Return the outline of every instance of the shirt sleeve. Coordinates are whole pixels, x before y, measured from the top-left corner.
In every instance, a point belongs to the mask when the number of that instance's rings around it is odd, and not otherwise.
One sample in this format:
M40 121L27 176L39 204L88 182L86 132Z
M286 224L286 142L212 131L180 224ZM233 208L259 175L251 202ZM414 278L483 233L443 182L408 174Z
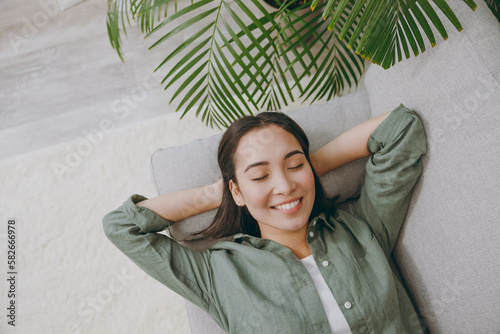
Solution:
M426 152L426 138L423 126L416 112L411 110L400 104L375 130L370 137L368 143L368 149L372 154L367 163L365 181L359 198L353 205L354 214L367 223L388 257L391 253L406 215L410 202L412 191L423 169L421 158Z
M103 219L104 232L110 241L143 270L151 276L185 298L207 310L210 302L211 290L211 282L208 252L202 253L184 247L165 235L157 232L163 231L174 223L164 219L154 212L144 207L137 206L136 203L147 198L139 195L133 195L128 199L117 209L107 214Z

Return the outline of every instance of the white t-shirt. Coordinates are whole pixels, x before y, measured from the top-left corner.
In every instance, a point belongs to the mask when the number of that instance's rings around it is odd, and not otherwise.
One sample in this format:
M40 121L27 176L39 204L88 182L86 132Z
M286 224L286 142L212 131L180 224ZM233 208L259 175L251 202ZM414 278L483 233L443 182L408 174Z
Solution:
M346 319L336 301L331 291L325 281L318 268L312 255L300 260L302 262L308 271L312 278L317 290L326 313L333 334L348 334L352 333Z

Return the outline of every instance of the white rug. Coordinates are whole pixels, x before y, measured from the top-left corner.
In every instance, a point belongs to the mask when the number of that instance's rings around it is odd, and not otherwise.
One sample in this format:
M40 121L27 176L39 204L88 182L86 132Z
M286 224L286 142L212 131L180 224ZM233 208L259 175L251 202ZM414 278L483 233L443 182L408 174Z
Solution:
M158 118L105 133L89 129L94 135L71 142L0 162L0 217L1 279L0 300L1 310L0 333L117 333L186 334L190 333L183 299L147 275L113 246L103 234L102 217L108 212L116 208L131 194L139 193L149 197L156 195L150 175L150 156L158 148L182 144L194 139L208 136L219 132L204 126L201 121L188 114L182 121L179 114L168 114ZM6 317L8 300L7 277L7 220L16 218L16 263L17 279L15 291L16 327L8 326Z

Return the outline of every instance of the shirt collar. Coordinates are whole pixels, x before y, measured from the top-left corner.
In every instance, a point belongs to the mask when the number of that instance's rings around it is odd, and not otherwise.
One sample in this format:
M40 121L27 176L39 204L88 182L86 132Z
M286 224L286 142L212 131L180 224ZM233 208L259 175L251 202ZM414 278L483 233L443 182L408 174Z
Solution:
M315 219L318 221L322 221L326 227L330 228L333 231L335 231L335 227L333 223L331 222L329 218L330 216L331 215L326 212L321 212L317 217L312 220L311 219L311 223Z
M238 233L233 236L233 241L235 241L237 239L251 238L253 236L243 233Z

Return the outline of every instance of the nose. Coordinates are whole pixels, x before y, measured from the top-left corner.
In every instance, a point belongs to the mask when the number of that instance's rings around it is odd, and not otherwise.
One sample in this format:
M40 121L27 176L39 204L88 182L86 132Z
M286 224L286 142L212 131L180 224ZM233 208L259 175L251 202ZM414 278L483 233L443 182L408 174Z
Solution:
M290 176L285 173L277 173L279 174L275 174L273 178L274 184L273 194L278 195L288 195L293 192L296 188L295 183L290 177Z

